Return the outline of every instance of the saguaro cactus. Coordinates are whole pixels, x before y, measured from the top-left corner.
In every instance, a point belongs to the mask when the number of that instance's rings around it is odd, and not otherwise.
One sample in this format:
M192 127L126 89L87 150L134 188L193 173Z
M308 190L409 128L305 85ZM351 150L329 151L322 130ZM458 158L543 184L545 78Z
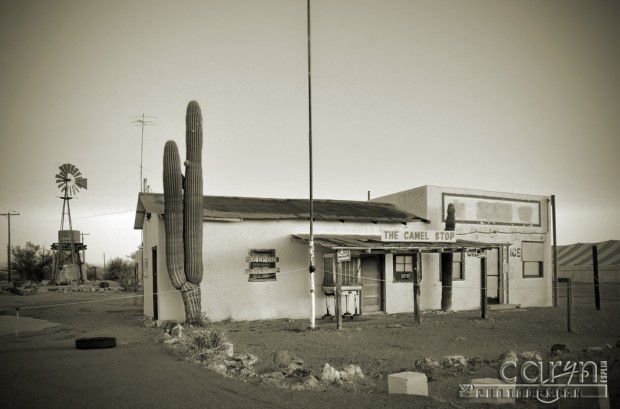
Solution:
M164 216L166 247L166 263L172 285L181 292L186 314L186 322L191 323L201 319L201 297L200 284L203 276L202 259L203 219L202 136L202 119L199 104L194 100L188 104L186 116L186 144L185 179L181 173L179 153L176 143L171 140L165 144L163 162L164 204L165 202Z

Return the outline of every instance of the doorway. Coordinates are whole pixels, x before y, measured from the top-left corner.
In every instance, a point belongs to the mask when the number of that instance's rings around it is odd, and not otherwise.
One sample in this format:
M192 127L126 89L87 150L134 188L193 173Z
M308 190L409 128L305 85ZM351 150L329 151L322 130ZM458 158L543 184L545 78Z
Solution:
M362 312L364 313L383 312L383 293L382 276L383 264L382 259L378 256L369 256L361 258L362 294Z
M157 258L157 246L152 248L152 285L153 307L153 320L158 320L158 287Z
M487 273L487 300L488 304L500 304L500 291L501 283L500 278L499 249L495 248L486 251Z

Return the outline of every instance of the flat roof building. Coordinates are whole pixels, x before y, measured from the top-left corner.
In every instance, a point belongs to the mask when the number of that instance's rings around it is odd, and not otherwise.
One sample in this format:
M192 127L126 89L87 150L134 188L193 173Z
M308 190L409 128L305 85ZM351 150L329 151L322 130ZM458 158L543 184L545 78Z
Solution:
M315 276L317 317L334 314L335 275L339 250L349 255L341 264L343 279L342 310L346 314L394 313L413 312L413 280L416 273L421 277L420 309L438 309L441 301L440 254L453 253L453 310L480 309L481 265L484 256L489 302L530 306L550 306L552 302L551 252L548 197L425 186L368 201L313 200L316 272ZM307 318L310 313L309 272L309 200L203 196L203 279L201 283L202 308L206 316L213 321L228 319L245 320L288 318ZM160 320L184 320L184 309L180 293L172 287L166 268L163 194L139 193L134 227L143 231L144 314ZM456 208L456 228L454 232L445 232L445 213L450 202Z

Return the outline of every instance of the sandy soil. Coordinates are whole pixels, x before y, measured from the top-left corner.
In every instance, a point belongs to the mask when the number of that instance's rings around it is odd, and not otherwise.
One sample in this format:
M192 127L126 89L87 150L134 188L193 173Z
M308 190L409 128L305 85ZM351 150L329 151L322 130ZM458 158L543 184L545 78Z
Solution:
M353 393L387 393L387 374L404 371L418 371L414 363L420 356L438 360L447 355L463 355L480 363L461 370L441 370L430 372L429 394L454 407L466 406L457 396L458 385L473 378L496 377L498 365L495 361L501 353L511 350L517 353L535 350L545 359L554 343L563 343L569 346L573 360L584 358L607 361L609 366L609 384L611 407L620 407L620 348L615 346L620 338L620 294L618 288L609 289L603 294L602 311L594 311L590 287L575 294L572 334L566 331L566 312L563 299L559 308L532 308L489 312L489 318L482 321L479 310L447 314L426 313L422 315L422 325L415 325L411 314L366 316L344 321L344 329L336 330L336 323L330 320L317 320L317 330L308 330L308 320L284 320L239 322L231 321L211 323L211 327L221 330L234 345L235 353L250 353L264 359L274 352L284 350L303 359L305 367L318 377L325 362L338 369L348 364L358 364L367 377L361 382L343 387ZM21 296L8 293L0 294L0 315L15 316L17 307L21 316L61 324L36 331L22 327L16 335L13 328L0 337L0 351L20 350L33 345L54 347L73 343L76 338L90 336L114 336L120 344L162 342L162 329L145 327L141 309L141 295L113 292L68 292L48 291ZM607 345L612 346L601 351L581 352L585 348ZM534 407L536 402L524 401L517 406Z

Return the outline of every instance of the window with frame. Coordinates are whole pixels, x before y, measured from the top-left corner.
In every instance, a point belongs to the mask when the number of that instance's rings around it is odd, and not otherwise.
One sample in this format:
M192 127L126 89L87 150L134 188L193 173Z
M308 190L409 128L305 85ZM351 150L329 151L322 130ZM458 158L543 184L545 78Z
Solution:
M413 282L414 278L414 273L418 267L417 264L418 259L417 254L395 254L393 258L394 272L394 282Z
M523 268L523 278L539 278L544 276L544 243L540 242L522 242L521 252Z
M359 257L351 257L352 260L341 262L342 286L360 286L359 276L360 278L360 261ZM323 260L323 269L324 275L323 282L323 286L328 287L332 287L336 285L336 257L333 253L328 255L324 255Z
M452 280L454 281L465 280L465 252L458 252L456 253L452 253L453 258L452 259ZM443 259L442 255L447 253L443 253L439 259L439 281L441 281L442 272L443 268L442 263L443 263Z
M249 264L249 268L246 270L248 274L248 281L253 282L276 281L276 275L279 271L277 264L279 261L275 249L258 249L256 250L250 250L247 260Z

